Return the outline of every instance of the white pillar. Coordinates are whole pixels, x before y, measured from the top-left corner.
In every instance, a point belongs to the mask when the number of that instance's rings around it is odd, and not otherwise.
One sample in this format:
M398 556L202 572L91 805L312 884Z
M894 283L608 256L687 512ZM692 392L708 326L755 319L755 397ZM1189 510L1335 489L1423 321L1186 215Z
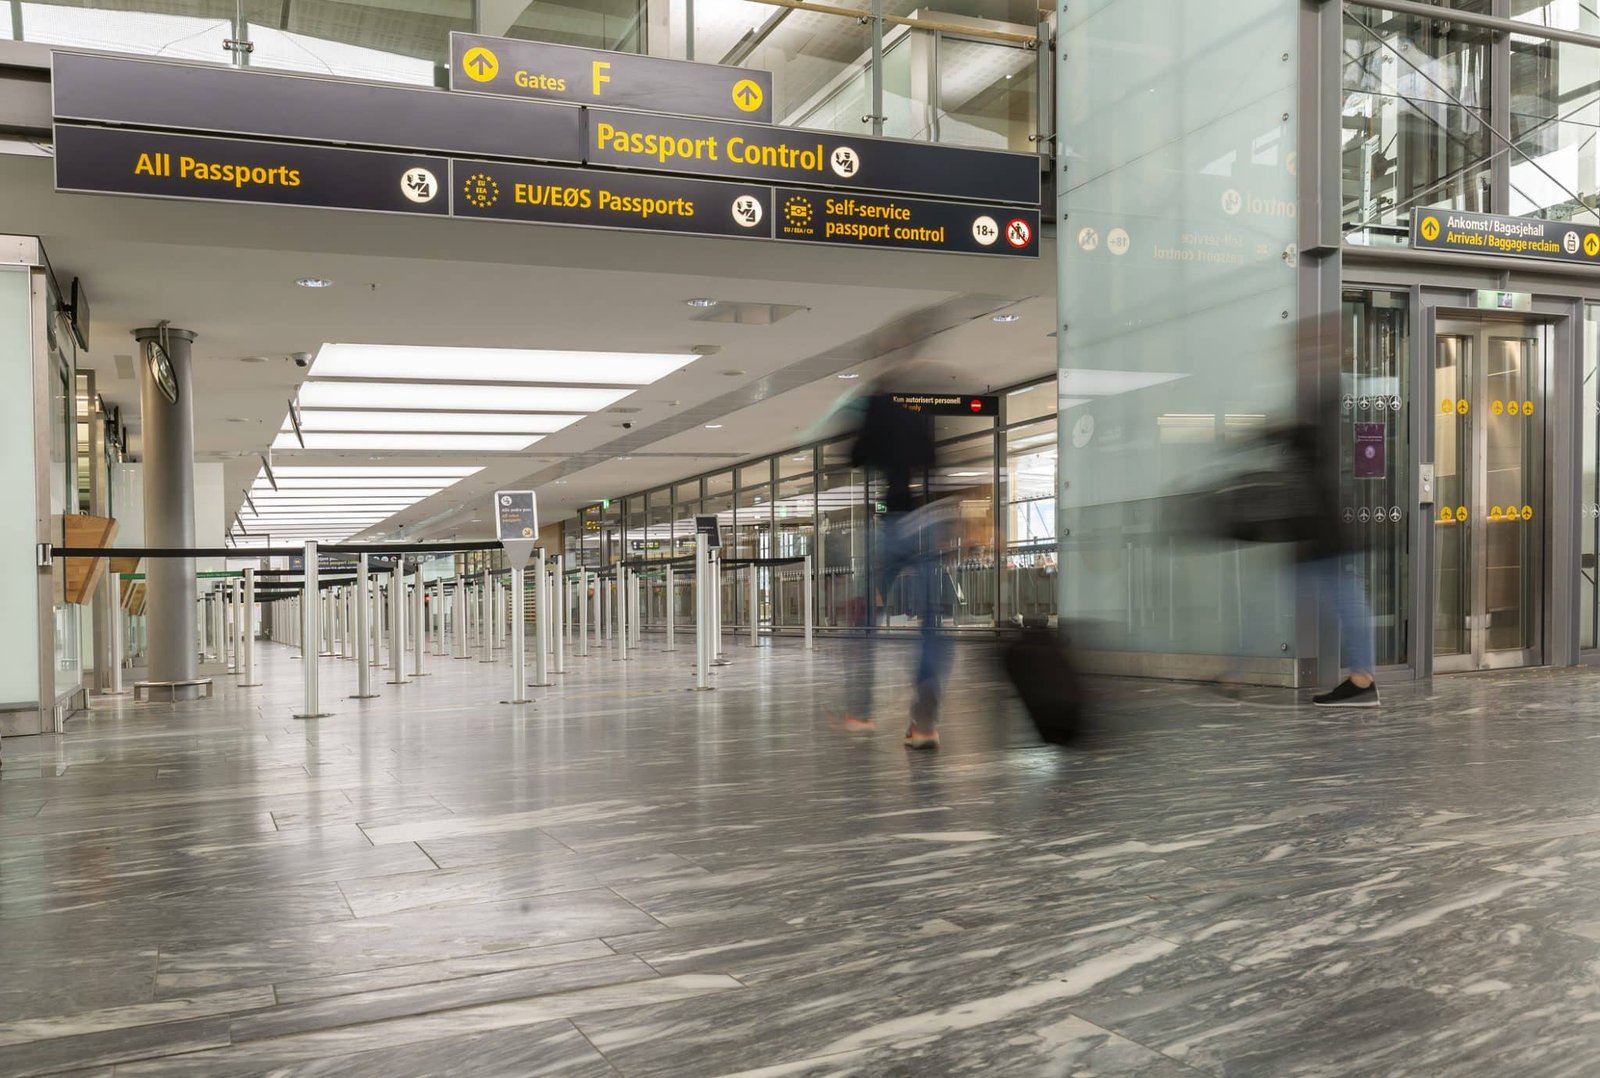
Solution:
M397 560L390 574L389 593L389 665L392 675L388 683L394 685L406 684L404 666L405 654L405 628L404 577L402 564Z
M312 719L326 716L320 709L319 658L317 645L321 637L318 565L318 544L313 540L305 543L303 585L301 601L302 608L301 629L302 640L310 643L303 647L303 666L304 698L301 712L293 716L298 719Z
M750 647L759 646L759 567L752 564L749 568L748 589L748 611L750 627Z
M255 677L255 567L246 567L244 571L243 586L243 630L241 643L243 647L243 680L239 687L253 687L259 684Z
M666 651L671 652L675 651L675 573L674 568L670 563L666 565L665 581L666 603Z
M564 556L558 555L554 560L554 570L552 575L555 597L552 603L552 612L555 618L554 633L554 674L565 674L565 639L568 628L568 588L564 568Z
M803 585L804 623L804 646L806 650L813 650L814 638L814 609L813 556L808 553L805 557Z
M546 568L546 551L541 547L535 551L535 585L534 589L535 603L535 686L544 687L551 685L549 674L549 641L551 630L550 591Z
M512 690L510 699L504 702L512 704L525 704L531 702L526 694L525 649L525 618L524 569L514 567L511 571L511 612Z
M413 677L427 676L427 672L423 669L426 640L426 587L424 582L422 565L419 560L414 571L413 608Z
M357 699L367 699L379 695L372 691L370 653L373 636L371 621L373 610L371 580L368 554L358 554L355 594L355 642L354 653L357 661L358 685Z

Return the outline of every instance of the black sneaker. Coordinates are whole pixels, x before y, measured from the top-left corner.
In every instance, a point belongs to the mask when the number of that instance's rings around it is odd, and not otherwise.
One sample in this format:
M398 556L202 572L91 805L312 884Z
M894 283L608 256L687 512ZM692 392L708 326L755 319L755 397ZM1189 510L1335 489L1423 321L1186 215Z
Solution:
M1363 688L1355 685L1351 680L1347 679L1330 692L1313 697L1313 704L1320 707L1351 708L1376 708L1380 705L1378 689L1375 682Z

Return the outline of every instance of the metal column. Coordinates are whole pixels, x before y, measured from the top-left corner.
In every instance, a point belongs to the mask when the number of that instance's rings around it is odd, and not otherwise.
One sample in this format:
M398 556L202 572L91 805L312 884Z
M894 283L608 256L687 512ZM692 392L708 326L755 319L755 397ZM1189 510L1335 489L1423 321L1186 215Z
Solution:
M398 560L391 571L389 586L389 664L392 676L387 683L394 685L406 684L404 672L405 644L404 578L402 565Z
M558 555L554 560L554 568L551 578L555 599L552 604L552 611L555 617L554 648L554 673L560 675L565 673L565 639L568 628L568 588L564 568L564 555Z
M814 640L814 631L813 556L807 553L804 564L803 594L804 612L804 646L806 650L813 650Z
M546 574L546 556L543 547L536 550L535 561L535 683L535 687L546 687L552 684L549 675L549 637L551 625L549 584Z
M532 702L526 697L525 648L525 617L524 568L513 567L511 571L512 593L511 597L512 617L511 625L512 691L511 698L503 702L511 704L526 704Z
M298 719L310 719L326 717L328 713L320 711L319 658L316 645L321 636L318 569L318 544L313 540L305 543L303 585L301 603L301 635L303 641L310 641L309 649L303 646L303 668L304 695L302 711L293 716Z
M371 584L368 555L364 553L358 555L355 595L355 653L358 675L358 691L354 698L365 699L376 696L371 687L371 664L369 657L372 635L371 617L372 613Z
M423 570L419 560L414 570L413 607L413 628L414 636L412 641L413 653L414 677L429 676L424 669L424 656L427 636L426 613L426 588L423 576Z
M749 592L747 604L750 624L750 646L754 647L759 646L759 567L752 564L749 568L749 577L748 584Z
M578 634L579 656L584 657L589 656L589 611L590 597L587 583L588 573L586 568L580 567L578 574Z
M669 563L666 567L665 578L666 600L666 651L671 652L675 651L675 575L673 566Z

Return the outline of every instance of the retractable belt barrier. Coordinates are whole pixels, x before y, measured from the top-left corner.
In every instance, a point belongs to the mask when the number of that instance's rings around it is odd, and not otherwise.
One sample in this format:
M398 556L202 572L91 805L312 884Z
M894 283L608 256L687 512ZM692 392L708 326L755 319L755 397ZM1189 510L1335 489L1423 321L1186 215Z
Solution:
M408 641L413 650L411 678L425 677L424 654L448 656L450 629L454 630L457 658L469 658L469 635L486 662L493 662L504 638L514 649L522 637L522 573L511 569L487 569L446 579L424 580L419 565L408 575L403 560L373 565L370 556L437 555L504 549L498 541L461 543L343 544L250 548L80 547L49 545L47 558L253 559L271 557L305 558L303 568L248 568L196 575L217 579L205 602L226 604L206 632L220 643L219 654L246 686L255 686L255 629L251 610L261 604L288 604L291 614L268 631L272 639L299 650L304 675L305 701L296 718L322 718L319 678L320 657L354 658L360 675L356 699L373 697L369 670L379 665L385 638L392 685L408 684L405 655ZM675 651L678 571L692 565L696 644L695 688L709 691L711 667L729 664L722 656L722 571L748 569L750 643L759 644L760 570L803 567L805 648L813 646L812 556L725 558L701 536L692 556L618 562L604 570L568 569L562 556L547 561L541 549L531 584L536 650L536 685L552 685L551 675L565 674L565 642L575 629L579 656L589 657L592 644L615 643L617 660L633 659L647 614L655 624L654 588L665 582L666 651ZM435 599L430 620L427 588L431 585Z

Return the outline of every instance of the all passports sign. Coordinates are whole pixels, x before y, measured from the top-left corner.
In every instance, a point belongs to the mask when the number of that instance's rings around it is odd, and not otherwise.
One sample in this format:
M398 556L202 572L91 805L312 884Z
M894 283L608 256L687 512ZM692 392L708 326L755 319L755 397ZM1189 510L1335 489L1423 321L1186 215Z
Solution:
M520 568L525 566L536 543L538 532L536 497L534 491L498 491L494 494L498 538L501 542L513 567Z
M1479 254L1496 257L1561 261L1600 265L1600 228L1575 223L1455 211L1428 210L1415 213L1412 220L1412 243L1414 248Z

